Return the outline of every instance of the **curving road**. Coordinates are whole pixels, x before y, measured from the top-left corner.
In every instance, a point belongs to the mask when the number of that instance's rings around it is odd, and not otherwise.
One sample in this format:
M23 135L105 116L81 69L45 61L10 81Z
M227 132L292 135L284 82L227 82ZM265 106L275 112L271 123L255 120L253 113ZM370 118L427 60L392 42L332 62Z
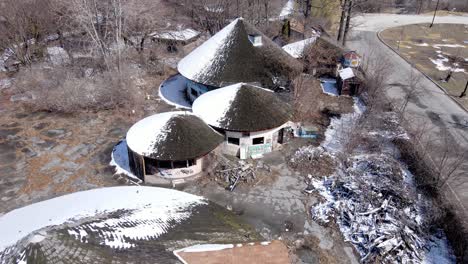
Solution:
M388 77L391 85L386 91L387 95L396 101L401 100L407 93L406 87L413 67L379 40L377 33L387 28L411 24L431 22L433 16L382 14L374 14L356 17L353 22L354 26L351 38L348 42L348 47L357 51L365 57L375 60L383 60L393 69ZM411 100L407 108L406 118L412 122L414 129L423 124L431 127L430 134L434 137L439 137L446 134L459 145L468 150L468 113L463 109L433 83L418 71L412 71L421 77L420 87L422 91L415 100ZM464 167L465 173L459 178L450 182L447 191L447 196L454 205L468 217L468 168ZM468 24L468 16L445 16L436 18L435 23ZM436 159L440 152L432 151L431 156Z

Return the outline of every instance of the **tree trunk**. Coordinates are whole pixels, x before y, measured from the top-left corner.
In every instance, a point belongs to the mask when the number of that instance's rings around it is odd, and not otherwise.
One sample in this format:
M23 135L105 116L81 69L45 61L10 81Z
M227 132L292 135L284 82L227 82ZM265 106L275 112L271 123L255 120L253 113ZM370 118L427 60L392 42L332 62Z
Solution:
M342 37L343 33L344 26L345 22L346 14L346 5L349 0L341 0L341 14L339 28L338 32L337 41L340 41Z
M305 3L306 3L305 10L304 14L305 18L309 17L310 13L311 5L311 0L306 0Z
M347 45L346 44L346 39L349 32L350 24L350 22L352 15L353 0L348 0L347 15L346 24L344 30L342 41L343 46Z

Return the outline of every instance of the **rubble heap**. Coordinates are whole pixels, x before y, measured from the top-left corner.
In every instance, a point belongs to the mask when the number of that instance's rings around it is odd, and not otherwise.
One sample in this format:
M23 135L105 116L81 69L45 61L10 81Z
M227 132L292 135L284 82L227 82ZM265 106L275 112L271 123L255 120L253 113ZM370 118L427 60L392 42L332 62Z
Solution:
M325 201L316 205L311 208L311 214L314 219L323 223L329 223L329 216L334 218L346 240L352 243L360 254L364 263L421 263L428 241L428 233L421 215L429 205L419 199L411 183L412 175L397 161L388 155L371 154L373 155L359 155L348 159L345 163L344 168L340 168L334 176L320 180L312 179L310 183Z

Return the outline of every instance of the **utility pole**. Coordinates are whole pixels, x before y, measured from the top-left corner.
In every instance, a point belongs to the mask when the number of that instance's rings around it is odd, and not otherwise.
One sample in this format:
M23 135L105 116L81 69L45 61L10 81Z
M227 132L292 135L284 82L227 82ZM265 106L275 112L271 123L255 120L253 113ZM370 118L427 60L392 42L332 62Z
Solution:
M466 85L464 89L464 90L459 97L461 98L465 96L466 96L466 95L468 88L468 80L466 84Z
M431 29L432 27L433 26L436 15L436 11L437 12L440 0L437 0L437 3L435 9L433 18L432 22L430 26Z

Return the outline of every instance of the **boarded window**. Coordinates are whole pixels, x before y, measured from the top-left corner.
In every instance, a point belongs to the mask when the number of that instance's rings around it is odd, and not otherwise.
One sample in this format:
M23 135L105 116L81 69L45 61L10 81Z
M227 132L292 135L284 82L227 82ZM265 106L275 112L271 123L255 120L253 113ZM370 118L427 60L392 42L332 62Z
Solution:
M228 143L231 144L236 145L240 145L240 140L239 138L229 137L228 138Z
M187 166L187 161L185 160L183 161L174 161L173 164L173 168L186 168Z
M252 143L253 145L257 145L264 144L264 137L257 137L259 138L254 138L252 139Z

